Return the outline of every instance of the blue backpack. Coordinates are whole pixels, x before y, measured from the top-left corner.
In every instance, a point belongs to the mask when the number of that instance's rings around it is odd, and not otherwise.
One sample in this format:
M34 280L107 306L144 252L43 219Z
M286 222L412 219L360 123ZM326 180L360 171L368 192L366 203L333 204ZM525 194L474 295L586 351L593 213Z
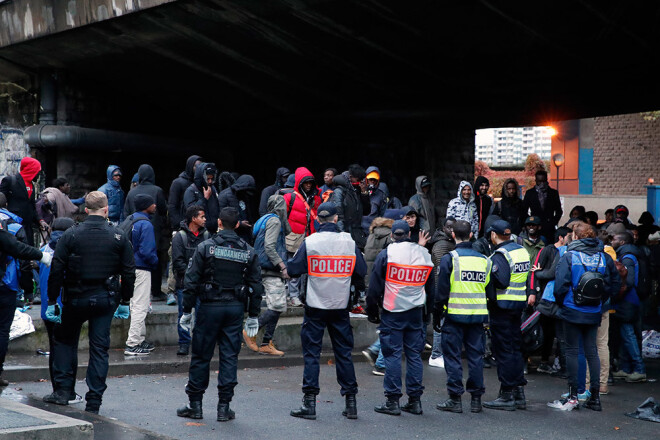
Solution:
M14 258L6 254L6 266L4 275L2 281L7 288L16 293L21 293L21 290L19 282L19 273L20 269L19 262ZM2 222L5 229L15 236L21 230L22 226L19 221L18 223L12 214L12 216L5 213L0 213L0 220Z
M256 251L261 268L265 270L274 270L275 268L265 252L264 239L265 241L265 227L268 220L278 216L272 212L261 217L255 224L253 228L254 246L255 251ZM286 261L286 248L283 227L279 235L276 247L278 253L283 260Z

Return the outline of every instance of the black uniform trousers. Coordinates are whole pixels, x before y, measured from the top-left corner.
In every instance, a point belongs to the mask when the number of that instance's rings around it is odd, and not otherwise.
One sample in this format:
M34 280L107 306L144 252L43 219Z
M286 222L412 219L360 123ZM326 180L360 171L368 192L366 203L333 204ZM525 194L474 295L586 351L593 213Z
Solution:
M197 311L195 326L193 330L192 345L192 353L189 371L189 381L185 389L190 401L201 401L204 393L209 384L209 377L210 363L217 343L219 351L218 386L219 403L231 403L237 381L237 369L238 357L241 347L244 305L237 301L227 301L225 302L202 302Z
M442 337L441 341L447 377L447 389L450 396L460 396L466 391L474 396L482 396L485 391L483 375L484 337L483 323L467 324L456 322L447 317L442 327ZM463 385L463 375L461 357L463 345L465 349L469 371L465 389Z
M302 393L318 395L320 391L319 383L320 363L320 357L322 349L322 341L325 328L327 327L331 341L335 358L337 381L341 388L341 395L357 394L358 388L351 354L354 344L352 329L349 318L349 312L345 309L329 310L319 309L306 306L301 331L301 339L304 362L303 384Z
M8 289L2 289L0 292L0 376L3 371L3 366L8 348L9 336L10 329L12 324L16 308L16 293Z
M68 397L72 394L75 386L76 371L71 360L77 358L78 345L82 326L88 320L89 360L86 376L86 380L89 390L85 397L89 408L98 410L101 404L103 394L106 389L106 379L108 371L108 351L110 344L110 328L114 313L117 307L116 300L104 288L87 292L83 296L72 298L62 306L62 324L56 324L54 329L53 348L51 355L53 357L52 374L54 382L53 387L54 391Z
M385 373L384 382L385 396L399 399L402 395L401 389L402 385L402 354L405 353L406 359L406 392L408 396L413 397L421 396L424 390L423 381L423 363L421 357L425 344L425 327L423 323L423 308L420 307L401 312L391 312L384 310L381 315L381 320L379 337L385 362Z
M492 350L497 362L497 368L498 378L504 391L509 391L518 386L524 386L527 382L524 376L524 361L521 349L522 334L520 329L521 323L521 310L505 310L496 308L489 311L492 340Z

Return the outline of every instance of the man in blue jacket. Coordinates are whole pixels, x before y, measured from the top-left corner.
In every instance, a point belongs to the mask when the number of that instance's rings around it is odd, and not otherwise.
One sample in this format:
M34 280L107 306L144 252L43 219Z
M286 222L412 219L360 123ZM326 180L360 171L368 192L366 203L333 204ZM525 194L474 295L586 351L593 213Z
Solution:
M122 176L122 172L120 167L115 165L109 165L106 172L107 182L98 189L98 191L103 192L108 197L108 219L116 226L124 220L124 215L123 211L124 207L125 195L120 184Z
M148 354L154 349L154 345L145 340L146 328L145 322L150 304L151 274L158 264L158 258L153 225L150 221L150 217L156 212L156 200L148 194L137 194L133 200L136 210L133 216L131 229L129 233L133 247L136 271L136 278L133 296L130 302L130 325L124 355L143 355Z

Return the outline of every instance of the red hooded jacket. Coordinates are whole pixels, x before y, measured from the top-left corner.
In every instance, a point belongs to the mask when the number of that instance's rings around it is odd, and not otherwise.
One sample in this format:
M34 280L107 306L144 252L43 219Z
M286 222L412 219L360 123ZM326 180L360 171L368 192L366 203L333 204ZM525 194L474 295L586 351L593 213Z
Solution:
M20 174L25 182L28 195L29 199L31 197L34 187L32 182L37 175L41 170L41 166L40 162L36 159L30 157L26 157L21 160L20 165Z
M313 174L305 167L296 168L295 177L294 192L288 193L283 196L285 200L288 214L288 220L293 233L309 235L315 232L314 221L317 216L317 208L322 203L321 199L318 195L318 188L316 188L316 193L313 199L313 204L307 204L301 188L301 182L307 178L313 178ZM289 212L291 197L295 194L293 205Z

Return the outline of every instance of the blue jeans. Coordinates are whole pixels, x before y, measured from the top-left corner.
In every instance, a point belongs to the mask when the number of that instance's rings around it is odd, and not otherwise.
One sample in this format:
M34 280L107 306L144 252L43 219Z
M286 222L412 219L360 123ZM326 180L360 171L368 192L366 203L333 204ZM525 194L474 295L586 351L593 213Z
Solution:
M374 365L379 368L385 368L385 365L384 356L381 350L381 346L380 339L378 339L367 349L373 353L377 353L378 355Z
M620 328L621 336L621 345L619 358L622 370L627 373L632 373L632 372L644 374L646 373L645 366L643 362L638 343L632 323L622 323Z
M191 337L190 333L182 328L178 323L183 313L183 289L176 289L178 311L177 328L179 339L178 344L191 344ZM198 298L196 302L195 308L196 314L199 310L200 302Z
M431 359L435 359L442 356L442 354L443 356L441 343L442 339L442 333L436 332L434 329L433 334L433 344L431 356ZM444 317L441 322L441 326L444 321Z

